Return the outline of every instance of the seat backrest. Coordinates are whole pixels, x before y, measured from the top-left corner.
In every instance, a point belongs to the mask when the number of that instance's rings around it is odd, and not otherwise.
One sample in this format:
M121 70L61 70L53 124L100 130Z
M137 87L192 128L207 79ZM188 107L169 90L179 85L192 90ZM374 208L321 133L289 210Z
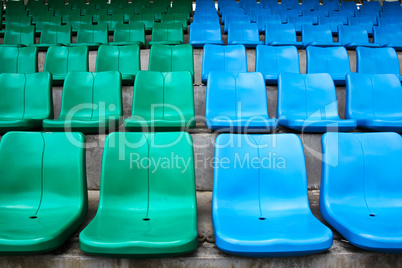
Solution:
M61 75L65 76L70 72L88 72L88 47L86 46L64 47L66 46L50 46L46 54L44 70L49 72L53 75Z
M107 15L103 14L99 16L98 23L103 23L107 24L108 28L109 31L113 31L115 28L117 23L118 24L122 24L124 20L124 16L123 14L119 14Z
M162 41L179 41L183 43L183 33L182 24L180 23L155 23L153 24L152 33L152 40L153 42Z
M228 44L232 41L246 41L244 42L250 41L255 42L260 41L259 32L258 28L256 23L248 23L246 24L229 24L228 33Z
M48 25L61 26L61 16L50 16L46 15L44 16L40 16L37 18L36 25L36 31L42 31L44 26L44 25Z
M45 119L53 117L52 85L52 80L51 75L47 72L42 72L38 73L26 74L6 73L0 74L0 118L19 119Z
M37 72L37 60L38 52L36 47L27 47L5 46L0 46L0 73L33 73Z
M306 50L307 68L307 73L328 73L332 75L339 75L343 74L345 75L351 71L350 66L349 57L347 51L344 47L332 47L324 48L320 47L308 46Z
M196 15L196 13L193 17L193 24L194 22L203 23L216 23L220 24L219 17L219 16L215 14L201 15Z
M268 46L258 45L256 49L256 72L260 72L264 75L277 75L282 72L300 73L299 55L296 47L292 46L277 46L279 47L272 46Z
M184 22L187 26L187 19L186 14L162 14L161 19L161 23L171 23L178 22L184 24Z
M228 46L212 45L208 44L204 46L203 52L202 69L202 74L203 78L207 79L210 72L216 71L219 72L229 72L238 73L247 72L247 59L246 50L243 45L234 45Z
M92 25L93 19L92 20L92 16L89 15L81 16L71 15L68 17L67 24L72 26L72 30L74 31L78 31L81 25Z
M140 15L131 15L129 19L129 22L130 24L140 22L144 23L145 27L145 29L152 29L152 27L155 21L155 19L154 15L150 14L142 14Z
M196 23L192 22L190 26L190 42L193 41L222 41L221 28L220 24L218 23L207 23L199 22L201 23L195 22Z
M87 212L87 193L85 163L85 138L83 134L79 133L73 133L68 137L63 133L25 132L8 132L2 138L0 144L0 169L2 186L0 190L0 209L11 207L16 210L21 209L27 214L26 217L36 216L40 219L41 211L51 208L66 209L73 207L78 211ZM73 139L74 143L70 141Z
M56 26L50 25L43 25L43 30L41 34L40 43L43 44L58 44L69 45L71 42L71 26L69 25Z
M136 23L127 24L119 23L115 25L115 27L113 39L114 42L135 42L137 41L143 44L145 44L145 28L144 23L140 22L136 22Z
M113 71L119 71L123 75L129 74L130 75L136 75L140 70L140 48L138 45L134 44L135 45L119 46L101 45L98 50L96 65L96 72Z
M100 72L96 73L88 72L70 72L66 75L63 90L61 109L59 119L97 120L102 119L107 120L113 118L119 118L122 114L121 80L120 72L114 71L109 72Z
M346 44L352 42L356 42L369 43L369 39L368 34L366 28L360 25L348 26L344 25L340 25L339 28L339 32L338 39L339 43L344 44Z
M77 43L87 43L98 42L104 44L108 43L108 27L106 24L102 23L102 24L95 25L91 25L81 24L77 35Z
M313 17L308 17L310 16L304 17L288 16L288 23L290 23L296 26L301 27L301 25L313 25Z
M367 9L380 11L381 9L381 3L378 1L370 1L364 0L363 3L363 8Z
M358 119L371 119L375 118L386 119L395 119L402 120L402 110L400 104L402 100L402 89L401 84L397 76L393 74L363 74L349 73L346 77L346 83L347 93L345 113L346 118Z
M28 16L27 17L17 16L6 16L5 20L5 24L8 26L12 25L13 26L21 26L19 27L27 26L31 26L32 22L32 17Z
M302 28L302 40L304 43L317 42L323 42L332 43L333 41L332 33L329 25L303 25Z
M18 26L13 26L9 25L11 26L7 26L5 31L4 38L4 44L12 45L16 45L21 44L27 46L28 46L35 43L35 26L26 26L22 27Z
M149 71L167 72L182 71L186 71L190 72L193 77L194 75L193 50L192 46L188 44L172 46L164 45L152 45L149 58Z
M360 25L366 27L366 28L369 33L369 29L372 28L374 23L373 20L376 20L374 16L374 18L369 16L363 16L359 17L349 17L348 22L348 24L352 26L356 25Z
M380 27L375 26L373 29L374 35L373 39L374 43L382 45L389 44L400 44L402 39L402 29L401 27L393 26Z
M394 48L378 48L356 47L356 59L357 57L356 66L357 73L374 74L393 74L400 75L400 70L398 56Z
M319 17L319 25L329 25L332 32L338 32L338 27L342 25L347 23L347 18L345 23L345 18L343 17L338 16L336 17Z
M268 44L268 43L277 41L280 42L295 42L297 41L296 32L295 28L293 24L287 23L289 24L268 24L266 25L265 36L265 43Z
M400 28L402 28L402 21L397 19L390 18L386 18L382 17L383 18L378 18L378 26L383 27L392 27L396 26Z
M280 73L278 79L278 93L277 118L290 119L310 119L314 120L339 119L335 86L333 81L330 75L326 73L313 74Z
M282 21L280 16L278 15L271 15L261 14L257 16L257 24L260 31L265 31L265 28L267 24L269 24L282 25Z

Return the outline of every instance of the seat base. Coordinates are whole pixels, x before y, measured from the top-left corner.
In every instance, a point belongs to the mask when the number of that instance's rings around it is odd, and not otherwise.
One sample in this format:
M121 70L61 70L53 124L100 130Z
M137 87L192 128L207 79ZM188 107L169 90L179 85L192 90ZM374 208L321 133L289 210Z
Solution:
M230 45L239 45L237 44L243 45L247 48L254 48L258 45L262 45L265 43L262 41L231 41L227 43Z
M124 125L125 129L135 131L173 131L182 130L188 128L195 128L196 124L195 120L191 119L185 122L178 120L166 120L160 119L162 120L144 121L137 120L130 118L124 119Z
M357 120L357 125L362 128L374 131L389 132L395 132L402 133L402 120L397 121L399 120L381 119L374 119L370 120Z
M295 46L297 48L304 48L304 44L301 42L287 42L273 41L275 42L271 42L267 45L274 46Z
M41 128L42 126L42 119L0 119L0 133L5 133L9 131L34 130L33 129Z
M103 120L74 120L68 121L57 119L47 119L43 121L43 128L48 131L56 131L79 132L91 134L103 133L116 128L120 125L119 119Z
M352 42L344 44L344 47L348 49L356 49L356 47L360 46L365 47L369 47L373 48L380 47L380 45L372 43L368 43L364 42L365 43L355 42Z
M181 41L150 41L149 43L148 41L148 46L150 47L155 44L166 45L179 45L184 43Z
M145 48L145 43L143 42L138 41L134 41L132 42L109 42L109 45L122 46L130 45L134 45L136 44L140 46L141 48Z
M221 40L213 40L215 41L209 40L206 40L202 41L190 41L189 44L190 44L194 47L200 48L207 44L220 45L224 45L224 42Z
M314 120L292 119L279 119L279 125L301 132L314 132L318 133L331 132L344 132L351 131L356 129L357 125L356 121L351 119L336 119Z
M235 131L239 132L256 133L262 132L262 133L266 132L270 132L274 130L278 127L278 120L276 119L257 120L247 121L249 120L229 120L231 121L223 120L210 120L206 118L205 123L208 128L222 132L231 132Z

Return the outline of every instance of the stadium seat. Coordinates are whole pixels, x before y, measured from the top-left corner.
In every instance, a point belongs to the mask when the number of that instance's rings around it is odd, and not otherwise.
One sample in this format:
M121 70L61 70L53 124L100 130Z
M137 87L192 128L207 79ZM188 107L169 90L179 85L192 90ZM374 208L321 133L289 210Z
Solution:
M244 10L240 8L225 8L222 14L222 19L221 24L225 24L226 23L226 19L228 15L232 15L233 16L238 15L242 15L244 14Z
M144 23L145 27L145 31L148 32L152 31L152 27L155 21L155 19L153 15L151 14L145 14L141 15L131 15L129 19L129 24L141 22Z
M80 28L79 28L77 36L76 43L73 43L69 45L72 46L79 46L84 45L89 47L89 49L97 49L100 45L109 43L108 42L108 32L107 25L105 24L91 25L81 24Z
M336 92L333 80L329 73L309 74L280 73L278 80L278 93L277 116L280 125L300 132L305 132L350 131L356 129L356 121L351 119L345 120L339 118L338 111Z
M242 45L222 46L216 45L205 45L203 50L202 67L202 81L205 85L208 79L208 75L212 72L220 72L243 73L248 71L247 63L247 56L245 47Z
M391 47L395 49L396 50L401 51L402 49L402 27L391 26L381 27L375 27L377 26L373 27L374 35L373 39L375 44L379 46L386 47Z
M339 10L340 4L339 0L323 0L323 6L327 8L329 9L327 10L333 10L331 11Z
M162 14L161 19L161 23L181 23L183 32L187 34L188 30L186 14Z
M2 47L3 46L30 46L30 45L35 43L35 26L7 26L7 28L5 31L3 43Z
M366 27L360 26L362 25L348 26L342 25L340 26L339 27L339 33L338 42L344 46L345 47L350 49L354 49L358 46L373 47L379 47L379 45L374 43L370 43L369 40L368 34L365 28Z
M395 27L402 28L402 21L400 19L388 18L378 18L378 26L383 27ZM375 25L373 28L374 29Z
M224 32L225 34L228 33L229 26L231 23L240 24L249 24L250 22L250 16L246 14L238 15L234 15L228 14L225 21L224 28Z
M277 11L277 13L276 14L281 16L281 19L282 23L288 23L288 18L291 16L295 17L299 16L299 11L297 10L285 10L281 11Z
M113 71L120 71L122 78L122 82L125 84L133 84L135 75L140 71L140 47L135 44L133 45L120 46L102 45L100 46L98 51L96 65L96 72Z
M339 42L338 44L333 42L332 32L329 25L303 25L302 28L302 41L305 47L310 46L319 46L323 47L340 46Z
M53 78L53 83L57 85L63 84L64 79L69 72L88 72L88 49L86 46L64 47L66 46L50 46L46 54L44 70L50 72Z
M21 27L30 26L32 25L32 17L30 16L25 17L19 16L6 16L4 24L7 26L17 26Z
M303 11L303 17L304 17L308 16L313 18L313 20L314 24L318 24L318 18L323 17L328 17L329 15L329 11L327 10L314 10L312 11Z
M295 28L293 24L287 23L289 24L268 24L266 25L265 36L265 43L266 45L275 46L297 46L295 47L300 48L304 47L303 43L298 41L297 42L297 37Z
M185 132L142 133L114 132L108 135L105 141L101 178L102 183L100 189L100 204L95 217L81 233L79 239L81 250L90 254L105 255L116 257L145 257L149 258L175 256L194 251L198 245L195 177L193 149L191 136ZM146 159L152 162L171 157L173 150L178 158L189 160L188 167L179 166L169 161L168 167L161 165L157 167L132 163L137 158ZM118 146L112 145L117 143L125 147L122 151ZM123 161L119 156L123 152L125 156Z
M190 18L191 8L192 3L190 3L190 8L189 8L185 6L174 6L174 3L172 8L168 8L167 11L167 15L185 15L185 18L187 23L190 22ZM162 19L161 17L161 22L163 22ZM181 5L183 5L182 3ZM162 15L163 17L163 14Z
M267 94L264 79L261 73L256 72L248 73L212 72L209 74L206 92L205 125L210 129L221 131L240 132L268 132L276 129L278 124L277 119L270 119L268 112Z
M301 33L301 29L302 25L313 25L313 18L308 16L309 17L303 17L289 16L288 19L288 23L293 24L294 28L295 26L296 33Z
M126 8L113 8L108 10L113 17L113 15L118 16L123 16L123 21L124 23L129 22L129 18L132 14L133 15L137 14L135 8L129 7L133 4L130 4L127 2L128 7Z
M37 19L35 29L36 32L42 33L42 31L45 25L60 26L61 26L61 16L39 16Z
M349 1L351 2L346 2L342 3L340 7L339 8L339 13L340 13L349 17L354 17L358 11L357 7L356 2L352 1L354 2Z
M240 24L235 24L231 23L229 26L228 33L228 45L234 45L241 44L248 48L255 48L257 45L264 44L264 41L260 41L260 38L258 28L256 23Z
M52 85L51 87L52 81L51 75L47 72L26 74L8 73L0 74L0 133L4 133L8 131L26 130L30 130L38 128L42 125L42 120L53 117Z
M258 21L258 17L259 15L263 15L272 16L272 13L270 9L262 9L261 5L259 3L258 5L250 9L250 14L249 12L251 22L256 22ZM264 30L266 29L263 26Z
M117 128L120 124L120 117L122 116L121 89L121 76L119 72L115 71L109 72L100 72L96 73L86 72L69 72L66 76L64 84L60 116L56 119L48 119L43 121L43 128L47 131L67 131L65 132L76 131L86 133L100 133Z
M40 39L40 43L32 45L38 47L39 50L47 50L49 46L54 45L63 45L65 46L70 45L71 41L71 26L69 25L56 26L52 25L44 25L43 28Z
M92 19L94 23L98 23L100 16L103 16L108 15L108 11L105 7L104 9L91 9L87 10L84 14L82 13L80 14L88 16L92 16Z
M358 126L367 129L374 131L389 131L402 132L402 111L400 107L400 101L402 101L402 88L398 77L394 74L363 74L349 73L347 79L346 118L350 118L356 120Z
M152 38L150 42L149 41L148 46L151 46L155 44L168 45L176 45L183 44L183 34L182 25L179 23L154 23L153 27L152 28Z
M92 20L92 16L86 15L88 16L80 16L70 15L67 21L67 24L72 26L72 32L77 32L79 29L81 25L92 25L93 19Z
M357 73L368 74L396 74L402 82L402 77L400 74L400 70L398 56L394 48L389 47L385 48L376 48L356 47L356 57L357 59L356 63L356 67Z
M336 35L337 33L338 35L338 27L343 26L341 25L347 24L347 19L345 24L345 18L338 16L334 17L319 17L318 20L318 24L321 25L329 25L332 33Z
M72 10L80 9L85 7L86 5L86 0L69 0L69 5L70 5Z
M383 1L383 8L382 6L383 11L388 10L401 9L401 3L398 1Z
M212 218L216 247L227 253L249 257L284 257L306 255L321 252L331 248L333 241L332 232L313 215L310 209L308 199L306 166L302 142L296 134L263 135L220 134L215 141L215 160L212 211ZM235 159L253 159L257 165L239 165ZM218 165L223 160L228 158L228 165ZM234 199L233 193L237 193Z
M281 17L278 15L271 15L265 14L261 14L257 16L257 22L258 29L260 33L265 32L267 24L274 25L279 27L283 25L282 24Z
M0 217L4 219L0 233L0 254L5 255L24 255L37 254L51 251L61 246L86 219L88 204L85 165L85 137L80 133L72 133L69 138L63 133L25 132L9 132L2 137L0 144L0 169L2 186L0 190Z
M346 74L351 71L348 53L344 47L333 47L325 48L309 46L306 50L307 68L307 73L311 74L314 73L326 73L330 74L336 86L337 85L344 85L345 83Z
M187 71L191 73L192 77L194 77L193 49L191 45L187 44L182 45L173 46L163 45L156 45L151 47L149 59L149 71L166 72Z
M374 25L372 17L368 17L365 16L361 17L349 17L348 22L349 25L352 26L359 25L365 27L365 28L370 36L373 34L373 27Z
M270 46L266 46L258 45L256 51L256 59L255 68L256 72L260 72L264 77L266 84L277 84L278 76L280 72L300 73L299 55L296 47L292 46L284 46L278 47Z
M363 6L361 6L365 9L380 11L381 9L381 5L380 1L370 1L364 0L363 2Z
M401 175L400 163L402 148L402 137L396 133L328 133L322 136L322 148L323 154L320 199L320 211L323 218L351 244L362 249L379 252L402 253L402 230L400 224L401 216L400 209L401 195L400 179Z
M202 47L207 44L213 44L222 45L224 44L223 40L222 42L221 27L219 23L212 23L194 22L190 24L190 31L189 44L190 44L194 47Z
M112 45L129 45L138 44L141 48L145 48L146 41L145 38L145 27L143 23L139 22L135 23L127 24L120 23L116 24L114 32L113 40L114 41L109 43Z
M162 12L160 7L154 7L150 6L152 7L142 8L139 12L139 14L142 15L152 15L154 17L154 21L156 22L160 22L161 20L161 16Z
M63 25L64 24L68 23L69 17L72 16L81 16L81 12L80 9L75 9L71 10L67 9L65 9L61 11L60 14L62 21Z
M124 19L123 15L105 15L103 14L99 16L98 23L106 24L109 32L113 32L114 31L117 24L123 24Z
M197 22L198 23L216 23L220 24L219 16L215 14L207 14L197 15L197 12L193 17L193 23Z
M185 131L186 129L195 127L194 108L194 97L191 74L187 71L169 72L141 71L137 75L134 87L132 112L132 116L124 121L124 125L127 130L148 132L151 131L167 131L178 130Z
M38 71L37 66L38 64L37 59L38 55L37 48L33 47L26 47L4 46L0 46L0 73L34 73Z

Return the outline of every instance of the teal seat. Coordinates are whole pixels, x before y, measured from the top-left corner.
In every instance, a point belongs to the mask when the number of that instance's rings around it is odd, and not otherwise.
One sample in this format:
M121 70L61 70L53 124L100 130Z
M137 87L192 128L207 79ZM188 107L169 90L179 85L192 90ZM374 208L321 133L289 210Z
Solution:
M148 44L148 46L151 46L155 44L174 45L184 44L183 43L183 35L182 24L180 23L154 23L152 30L152 39Z
M77 32L79 29L81 25L92 25L93 22L92 17L93 16L81 16L71 15L68 17L67 24L72 26L72 32Z
M0 74L0 133L4 133L8 131L23 130L29 130L41 127L43 119L53 118L52 87L52 82L51 75L47 72L42 72L40 73L25 74L7 73Z
M154 21L156 22L160 22L161 21L161 17L162 11L160 7L154 7L150 6L152 7L142 8L143 9L139 10L139 14L142 15L152 15L154 17Z
M106 131L113 130L119 126L119 120L122 115L121 77L119 72L113 71L111 72L100 72L96 73L88 72L69 72L66 76L64 84L60 116L56 119L48 119L43 121L43 128L48 131L67 131L65 132L76 131L86 133L102 133Z
M124 20L124 18L122 14L118 15L100 15L98 21L99 24L102 23L106 24L109 32L113 32L114 31L117 24L122 24Z
M53 10L41 9L36 9L34 10L30 10L30 15L32 18L32 22L34 25L37 21L39 17L44 17L53 16L55 15Z
M129 24L137 23L139 22L144 23L146 33L152 31L152 28L155 21L154 15L150 14L143 14L141 15L131 15L129 19Z
M127 84L133 84L135 75L140 71L140 48L138 45L116 46L107 45L103 45L99 47L97 56L96 65L96 72L115 71L120 71L122 78L122 83Z
M40 39L40 43L34 45L40 50L46 50L49 46L54 45L63 45L68 46L71 42L71 26L69 25L56 26L50 25L45 25L44 24L42 33Z
M161 17L161 23L181 23L182 25L183 32L187 33L188 32L187 19L185 14L163 14Z
M92 19L94 23L98 23L100 16L108 15L107 9L88 9L85 14L81 13L81 15L88 15L92 16Z
M0 46L0 73L33 73L37 72L37 61L38 53L36 47L26 47L4 46Z
M46 54L44 70L50 72L53 78L53 83L57 85L62 84L66 76L70 72L88 72L88 47L84 46L67 47L63 46L50 46Z
M100 45L109 43L108 42L108 29L106 24L91 25L81 24L77 35L76 43L73 43L69 45L71 46L84 45L89 47L89 49L97 49Z
M35 27L36 32L42 32L45 25L61 26L61 16L40 16L37 18L36 25L36 29Z
M126 24L120 23L115 26L114 37L113 35L113 40L114 41L109 44L116 45L129 45L136 44L140 45L141 48L144 48L146 43L145 36L145 28L143 23L139 22L137 23Z
M0 255L22 255L37 254L51 251L61 246L83 222L86 217L88 204L85 165L85 137L80 133L72 133L69 137L62 133L24 132L9 132L2 137L0 144L0 202L0 216L2 220L0 224Z
M26 26L22 27L18 26L7 26L5 32L4 38L3 45L24 46L28 46L35 43L35 26Z
M64 24L68 23L70 16L81 16L81 10L79 9L71 9L73 10L68 9L64 9L60 12L60 16L62 17L62 23Z
M19 27L31 26L32 24L32 17L28 16L6 16L4 25L5 24L7 26L21 26Z
M80 234L79 239L80 248L86 253L113 257L150 258L176 256L194 251L198 245L197 230L197 213L194 162L192 139L188 133L180 132L156 133L134 133L116 132L107 136L104 146L100 193L100 204L95 217ZM187 167L176 165L170 160L166 160L164 165L155 166L137 164L142 159L151 163L163 159L171 159L172 151L178 159L183 159L189 163Z

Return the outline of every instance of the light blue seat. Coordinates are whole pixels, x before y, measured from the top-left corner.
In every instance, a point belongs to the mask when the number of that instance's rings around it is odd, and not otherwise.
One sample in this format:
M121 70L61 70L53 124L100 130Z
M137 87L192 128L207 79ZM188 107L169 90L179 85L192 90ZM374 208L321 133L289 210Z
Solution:
M259 32L265 32L266 28L266 25L269 24L281 25L282 23L281 17L278 15L271 15L265 14L261 14L257 16L257 24Z
M297 131L304 132L350 131L356 128L356 121L351 119L347 120L339 119L336 92L333 80L330 75L326 73L314 74L306 74L280 73L278 80L278 93L277 116L280 125Z
M373 34L373 25L374 27L373 19L372 17L368 17L364 16L365 17L349 17L348 22L349 25L351 26L360 25L364 27L367 31L368 34L371 35Z
M391 253L402 253L402 229L400 223L402 219L401 201L402 191L400 179L402 175L400 160L402 156L402 137L396 133L327 133L322 136L322 147L323 155L320 198L320 211L323 218L347 240L354 246L367 250Z
M260 41L260 38L258 28L256 23L250 23L246 24L231 24L229 25L228 34L228 45L234 45L241 44L248 48L253 48L260 44L264 44L264 41Z
M263 15L272 16L272 11L269 9L263 9L259 6L261 5L257 5L257 7L251 8L249 13L251 22L257 22L258 18L259 15Z
M319 20L319 25L329 25L332 33L334 34L338 34L338 27L343 25L346 24L344 18L339 16L335 16L337 17L320 17ZM346 21L347 23L347 20Z
M364 26L358 25L352 26L340 25L339 28L339 33L338 42L342 44L343 46L347 48L354 49L358 46L373 47L379 47L379 45L374 43L370 43L369 40L368 34Z
M240 8L225 8L222 14L222 19L221 23L224 24L226 23L226 19L228 16L229 14L230 16L237 15L242 15L244 14L244 10Z
M338 46L341 44L333 42L332 32L329 25L303 25L302 28L302 41L305 47L310 46L320 46L325 47Z
M223 46L206 44L203 49L202 72L202 82L207 83L209 72L221 72L242 73L247 72L247 56L245 46L241 45Z
M297 33L301 33L302 24L303 25L313 25L314 20L313 17L308 17L310 16L304 17L289 16L288 19L288 23L290 23L294 25L296 32Z
M402 110L401 106L402 98L402 89L401 84L397 76L393 74L363 74L349 73L346 78L347 93L345 115L348 118L356 120L359 127L376 131L391 131L402 132Z
M298 48L302 48L304 43L297 41L297 37L295 28L293 24L279 24L281 25L273 24L268 24L266 25L265 36L265 43L266 45L277 46L295 46Z
M314 217L310 209L308 200L306 166L302 143L299 137L294 134L262 135L220 134L215 141L215 152L216 164L214 170L213 201L212 206L212 219L216 246L223 251L232 254L250 257L281 257L307 255L324 251L330 248L333 242L331 230ZM259 164L249 166L236 164L236 159L244 160L248 158L253 159ZM272 158L277 155L274 164L269 164L268 155ZM225 166L218 164L225 159L229 159L229 164ZM286 168L283 167L286 160Z
M374 43L378 45L378 46L387 47L391 47L395 49L396 50L402 50L402 24L401 27L392 26L378 27L377 26L373 27L374 35L373 39Z
M398 56L394 48L389 47L385 48L376 48L356 47L356 59L357 57L356 65L357 73L370 74L396 74L402 82L402 77L400 74L400 70Z
M277 128L277 119L269 119L268 111L267 94L263 76L259 72L248 73L210 72L208 79L208 83L206 91L205 123L207 127L214 130L236 132L268 132Z
M213 23L193 22L190 26L190 34L189 43L194 47L202 47L206 44L212 44L223 45L224 43L222 40L221 30L221 26L218 21L218 23Z
M306 50L307 68L307 73L311 74L314 73L326 73L330 74L333 80L336 85L344 85L345 83L346 74L351 71L348 53L344 47L333 47L325 48L309 46Z
M220 24L219 17L218 15L214 14L203 14L199 15L195 14L193 18L193 23L197 22L198 23L204 22L205 23L216 23Z
M295 17L299 16L299 11L297 10L284 10L282 11L278 11L277 14L281 16L282 23L288 23L288 19L290 16L294 16Z
M224 28L224 33L228 33L229 26L231 23L242 24L249 24L250 22L250 16L245 14L241 15L231 15L229 14L226 18Z
M296 47L292 46L282 46L278 47L270 46L258 45L256 51L256 61L255 68L256 72L261 72L267 84L276 84L277 82L279 73L284 72L296 73L300 73L299 55Z

